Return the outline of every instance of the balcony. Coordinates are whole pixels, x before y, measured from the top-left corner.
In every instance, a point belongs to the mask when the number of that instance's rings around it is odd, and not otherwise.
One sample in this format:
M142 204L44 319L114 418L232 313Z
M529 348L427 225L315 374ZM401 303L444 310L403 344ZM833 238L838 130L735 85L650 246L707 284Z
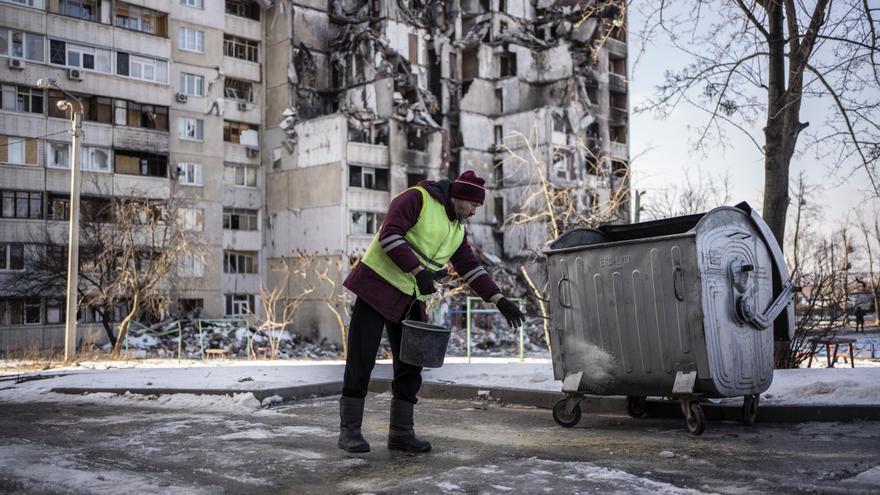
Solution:
M628 160L629 158L629 151L628 144L615 142L612 141L610 144L609 151L611 158L615 159Z
M115 126L113 134L113 147L121 149L140 150L161 153L167 153L169 149L169 133L165 131L131 127Z
M609 55L613 58L627 58L627 46L625 42L610 37L605 40L605 46L608 51Z
M628 89L628 85L625 77L614 73L608 73L608 79L609 91L617 93L627 93Z
M261 22L244 17L228 14L225 15L225 21L224 32L237 36L250 39L262 39L262 31Z
M368 165L387 166L390 160L388 147L383 145L374 145L365 143L349 142L347 150L347 161L353 163Z
M170 196L170 182L169 178L122 174L114 174L113 179L113 189L114 195L121 196L141 196L153 199L168 199Z
M615 126L623 126L627 125L628 121L628 111L623 108L611 107L609 115L609 124Z

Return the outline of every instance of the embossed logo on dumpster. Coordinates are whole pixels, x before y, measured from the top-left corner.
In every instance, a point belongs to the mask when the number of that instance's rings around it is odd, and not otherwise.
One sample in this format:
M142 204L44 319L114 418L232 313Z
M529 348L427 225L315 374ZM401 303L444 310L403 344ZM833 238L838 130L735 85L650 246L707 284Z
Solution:
M620 256L606 256L600 258L600 267L617 267L625 265L631 262L631 255L622 255Z

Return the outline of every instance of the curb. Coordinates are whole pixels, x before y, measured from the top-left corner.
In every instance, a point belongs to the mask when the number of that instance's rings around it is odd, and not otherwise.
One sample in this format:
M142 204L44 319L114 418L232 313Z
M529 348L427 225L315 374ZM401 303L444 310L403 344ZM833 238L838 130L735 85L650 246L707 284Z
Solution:
M424 382L418 396L431 399L494 401L498 403L532 407L550 410L557 401L567 396L560 392L540 390L496 387L480 387L471 385L431 382ZM251 393L260 401L272 396L281 396L285 401L339 395L343 391L341 381L287 387L251 390L245 389L185 389L163 388L53 388L52 392L67 394L111 393L121 395L127 393L147 395L178 394L227 395ZM759 407L756 420L764 423L821 422L851 421L855 420L880 421L880 405L816 405L765 405ZM593 396L587 395L580 404L583 413L626 415L626 398L619 396ZM646 403L646 416L653 418L673 418L684 419L678 402L650 399ZM702 405L707 420L739 421L741 417L741 404L703 404ZM385 378L375 378L370 381L369 391L376 393L390 392L392 380Z

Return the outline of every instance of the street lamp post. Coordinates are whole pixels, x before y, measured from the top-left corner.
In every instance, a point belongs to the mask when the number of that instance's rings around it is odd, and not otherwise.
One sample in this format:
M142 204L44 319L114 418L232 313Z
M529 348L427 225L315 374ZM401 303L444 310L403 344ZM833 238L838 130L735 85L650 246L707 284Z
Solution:
M77 306L78 272L79 217L81 174L80 175L83 107L81 100L58 86L54 79L41 79L36 82L38 87L45 89L53 88L63 93L67 99L58 102L57 106L61 110L70 112L71 126L70 132L72 139L70 167L71 171L71 185L69 205L69 230L66 301L65 338L65 350L64 355L65 361L70 361L75 356L76 348L76 324Z

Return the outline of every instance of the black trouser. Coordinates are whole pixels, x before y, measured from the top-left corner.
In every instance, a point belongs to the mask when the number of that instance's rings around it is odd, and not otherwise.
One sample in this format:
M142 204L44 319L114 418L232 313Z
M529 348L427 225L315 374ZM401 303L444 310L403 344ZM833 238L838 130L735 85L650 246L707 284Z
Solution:
M355 302L348 333L348 348L342 394L344 396L361 398L367 395L370 376L375 364L383 328L387 329L387 333L393 356L393 370L392 393L395 399L404 400L415 404L422 381L421 374L422 368L405 363L399 360L402 327L400 321L390 321L358 297ZM420 319L420 312L414 303L409 310L412 319ZM407 319L408 315L404 314L399 320Z

